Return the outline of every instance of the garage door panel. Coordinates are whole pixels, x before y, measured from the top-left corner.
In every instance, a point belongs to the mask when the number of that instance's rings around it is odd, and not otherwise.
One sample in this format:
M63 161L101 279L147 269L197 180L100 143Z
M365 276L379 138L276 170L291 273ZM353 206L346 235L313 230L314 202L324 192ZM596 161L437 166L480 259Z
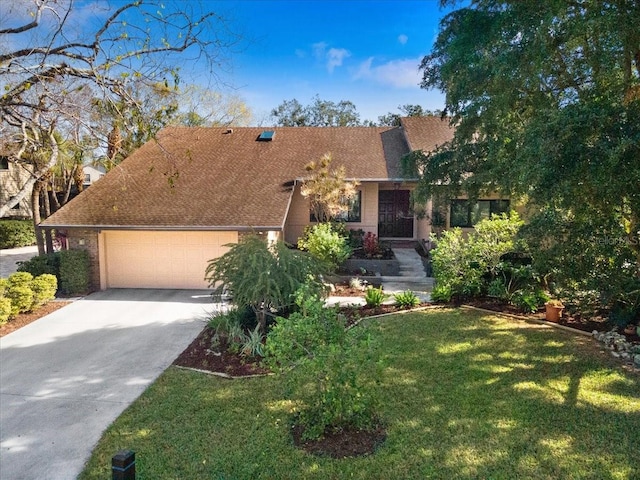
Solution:
M105 233L105 243L106 283L109 288L207 288L207 283L204 279L204 273L210 259L216 258L230 249L221 245L238 242L237 232L160 232L110 231Z

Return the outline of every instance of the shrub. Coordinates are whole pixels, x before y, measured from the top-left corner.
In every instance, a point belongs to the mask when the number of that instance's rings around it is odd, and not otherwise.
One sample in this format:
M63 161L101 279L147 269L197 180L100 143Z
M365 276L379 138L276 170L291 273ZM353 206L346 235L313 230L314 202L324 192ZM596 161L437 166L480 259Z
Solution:
M31 285L30 285L34 295L34 307L40 306L54 299L57 289L57 279L54 275L48 274L42 274L32 280Z
M22 286L29 287L34 277L30 273L26 272L17 272L10 275L7 280L7 284L8 288Z
M270 246L256 235L247 235L238 243L230 246L230 250L222 256L210 261L205 272L205 278L216 295L221 293L225 287L231 291L236 305L251 307L256 315L262 331L266 332L266 316L274 310L280 310L293 304L293 294L305 283L314 292L322 292L324 287L318 276L323 272L323 267L308 254L290 249L282 241Z
M14 286L9 286L6 293L6 297L11 301L11 315L12 317L20 313L28 312L33 308L34 302L34 294L29 286L16 285Z
M60 267L59 268L59 284L61 292L68 295L86 293L89 289L90 267L90 261L88 252L81 250L61 250L59 254Z
M318 297L307 297L303 300L299 298L301 311L293 314L287 319L280 318L267 337L266 348L266 363L274 370L287 373L287 397L299 402L300 410L296 422L304 428L303 438L310 439L320 438L325 432L351 426L366 429L375 426L377 401L373 387L380 377L380 365L374 343L365 329L357 327L347 331L336 310L324 307Z
M54 253L32 257L32 258L26 261L18 262L18 271L27 272L31 273L35 277L44 274L50 274L54 275L59 279L60 252L54 252Z
M416 296L414 292L408 290L403 292L395 294L394 297L396 303L402 308L412 308L416 306L420 303L420 299Z
M11 299L7 298L0 297L0 326L6 324L11 316L12 311L11 306Z
M367 306L372 307L379 307L388 296L383 292L382 288L368 287L365 291L365 302Z
M240 351L243 356L256 357L264 357L264 348L263 341L265 337L259 330L259 325L256 325L255 329L251 330L245 337L244 341L241 347Z
M363 229L352 229L348 230L348 243L350 247L354 250L363 247L364 237L365 233Z
M372 232L367 232L364 237L363 242L363 248L365 252L368 256L374 256L380 252L380 247L377 235Z
M466 238L458 227L444 232L432 254L434 275L439 286L448 289L439 291L438 295L451 292L450 298L462 298L479 296L488 289L488 283L498 275L498 271L502 256L516 248L516 234L523 223L513 211L509 217L505 214L481 221L475 227L475 231L468 234ZM498 288L497 283L493 288Z
M330 223L321 223L306 228L304 234L298 241L298 248L307 251L316 258L327 265L329 268L334 269L345 261L350 256L352 251L347 242L347 238L336 231L334 226Z
M438 303L447 303L451 301L453 296L453 292L451 286L447 285L436 285L433 290L431 294L431 301Z
M36 244L36 240L33 222L30 220L0 220L0 249L13 248L32 245Z
M5 296L6 290L8 287L8 279L4 278L0 278L0 298L2 298Z

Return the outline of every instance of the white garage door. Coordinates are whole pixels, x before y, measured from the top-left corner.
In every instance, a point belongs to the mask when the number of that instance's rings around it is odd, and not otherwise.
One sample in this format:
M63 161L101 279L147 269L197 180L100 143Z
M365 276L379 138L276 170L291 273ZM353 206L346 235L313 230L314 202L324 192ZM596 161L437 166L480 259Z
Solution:
M190 232L106 231L104 238L106 281L108 288L174 288L197 289L207 288L207 284L204 280L204 273L209 260L224 254L228 249L224 244L237 243L238 239L237 232Z

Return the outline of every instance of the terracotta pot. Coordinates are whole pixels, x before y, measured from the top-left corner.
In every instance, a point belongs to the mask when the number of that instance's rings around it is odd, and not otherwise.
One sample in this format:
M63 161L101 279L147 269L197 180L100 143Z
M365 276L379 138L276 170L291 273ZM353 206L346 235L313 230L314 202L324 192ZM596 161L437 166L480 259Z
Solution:
M629 335L633 335L636 331L636 327L633 325L627 325L624 330L624 333Z
M564 307L562 307L551 305L545 305L546 313L546 320L552 322L558 322L562 315L562 310L563 312Z

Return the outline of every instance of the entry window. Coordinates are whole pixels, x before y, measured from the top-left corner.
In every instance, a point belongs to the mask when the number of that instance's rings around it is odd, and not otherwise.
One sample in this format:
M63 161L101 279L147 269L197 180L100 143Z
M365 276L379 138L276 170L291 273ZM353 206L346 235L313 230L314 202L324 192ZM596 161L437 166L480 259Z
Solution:
M361 196L362 192L358 191L356 195L349 199L345 198L343 203L347 205L348 209L340 214L336 215L335 219L340 221L351 222L361 222ZM310 212L310 221L316 222L317 220L313 212Z
M492 215L496 215L509 212L510 206L510 200L479 200L473 203L468 200L452 200L450 210L450 227L457 227L470 228L483 219L489 219Z

